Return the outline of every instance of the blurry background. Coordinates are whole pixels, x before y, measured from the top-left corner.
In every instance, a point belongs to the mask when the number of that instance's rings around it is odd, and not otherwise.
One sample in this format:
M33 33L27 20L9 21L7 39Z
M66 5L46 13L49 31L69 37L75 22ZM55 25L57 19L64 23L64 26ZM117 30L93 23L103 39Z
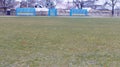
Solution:
M118 15L120 13L118 13L120 9L120 5L118 4L120 4L120 0L0 0L0 9L1 13L2 11L6 12L7 9L14 10L17 8L36 8L36 11L46 11L51 8L55 8L61 10L68 10L72 8L81 9L86 9L90 12L90 16L91 15L104 14L102 13L98 13L101 12L111 12L113 16L114 13ZM97 11L97 14L94 13ZM91 13L91 12L95 12L92 14Z

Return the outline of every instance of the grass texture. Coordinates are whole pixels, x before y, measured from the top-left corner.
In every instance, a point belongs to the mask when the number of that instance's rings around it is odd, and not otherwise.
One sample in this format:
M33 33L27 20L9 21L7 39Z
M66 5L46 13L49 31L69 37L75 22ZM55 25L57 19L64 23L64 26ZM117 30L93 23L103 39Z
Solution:
M0 17L0 67L119 67L120 65L120 18L76 18L68 17L70 18L64 17Z

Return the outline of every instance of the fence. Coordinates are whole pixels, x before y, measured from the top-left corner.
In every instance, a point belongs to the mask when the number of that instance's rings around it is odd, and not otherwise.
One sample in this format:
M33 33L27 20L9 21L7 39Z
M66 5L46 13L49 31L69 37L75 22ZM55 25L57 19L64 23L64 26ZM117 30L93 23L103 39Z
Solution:
M83 15L87 16L88 15L88 11L85 9L70 9L70 16L76 15L74 16L79 15Z
M32 11L32 13L31 12L29 13L29 10L26 11L26 9L25 8L17 8L16 10L11 10L11 14L10 14L11 16L15 16L16 14L17 16L31 16L32 15L32 16L53 16L54 15L54 16L70 16L70 15L73 16L73 15L82 15L82 14L76 14L76 11L75 14L73 12L72 15L71 15L71 10L68 10L68 9L54 9L52 11L43 11L41 12L41 11L36 12L35 10ZM90 11L90 12L86 13L87 15L89 15L89 16L111 16L111 11L109 10L109 11L92 10L92 11ZM6 15L3 9L0 9L0 14L1 16L5 16ZM120 10L115 10L115 13L114 16L120 16ZM20 9L19 11L18 9ZM25 11L23 9L25 9ZM27 9L28 9L28 8ZM34 9L34 8L33 8ZM28 12L27 11L28 11ZM78 12L79 13L79 12Z
M57 9L53 8L54 9L49 9L48 14L48 16L57 16Z
M36 13L35 8L17 8L16 11L16 16L36 16Z

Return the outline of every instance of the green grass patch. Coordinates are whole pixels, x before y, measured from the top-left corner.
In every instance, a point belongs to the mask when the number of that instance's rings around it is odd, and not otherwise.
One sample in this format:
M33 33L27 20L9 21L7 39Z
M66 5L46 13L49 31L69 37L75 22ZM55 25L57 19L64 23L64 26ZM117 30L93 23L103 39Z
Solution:
M73 18L53 17L0 17L0 67L119 67L120 65L120 18Z

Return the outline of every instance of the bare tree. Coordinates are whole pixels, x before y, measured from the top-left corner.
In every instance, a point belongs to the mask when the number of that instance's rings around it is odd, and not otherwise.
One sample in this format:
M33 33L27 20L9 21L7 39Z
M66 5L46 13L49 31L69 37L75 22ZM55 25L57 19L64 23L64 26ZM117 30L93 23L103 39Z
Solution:
M0 5L3 10L4 8L4 11L5 13L8 8L13 8L14 6L14 4L15 0L0 0L0 4L2 5Z
M113 17L114 15L116 3L120 2L120 0L108 0L110 1L106 1L106 4L110 5L112 9L111 13Z
M82 9L84 6L84 1L82 0L73 0L73 2L77 8Z
M47 5L44 5L48 8L55 8L55 6L54 2L50 0L46 0L45 4Z
M23 8L27 7L27 2L25 1L21 1L20 3L20 7Z
M15 0L0 0L1 6L4 7L12 8L14 5Z

